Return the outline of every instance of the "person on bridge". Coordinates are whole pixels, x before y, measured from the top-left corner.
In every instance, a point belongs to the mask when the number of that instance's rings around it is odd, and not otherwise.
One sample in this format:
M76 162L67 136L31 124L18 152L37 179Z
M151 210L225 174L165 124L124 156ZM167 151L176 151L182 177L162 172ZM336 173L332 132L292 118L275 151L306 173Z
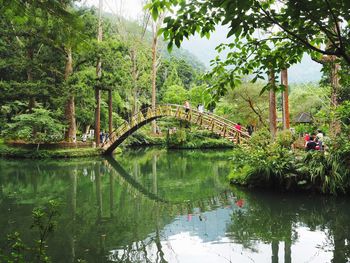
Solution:
M241 125L242 124L238 123L233 127L237 128L235 129L240 132L241 130Z
M184 103L185 112L188 113L190 110L190 104L188 100L187 99Z
M248 125L247 127L247 131L250 136L251 136L254 130L253 126L252 125Z
M198 104L197 108L199 113L203 113L204 111L204 106L202 104Z

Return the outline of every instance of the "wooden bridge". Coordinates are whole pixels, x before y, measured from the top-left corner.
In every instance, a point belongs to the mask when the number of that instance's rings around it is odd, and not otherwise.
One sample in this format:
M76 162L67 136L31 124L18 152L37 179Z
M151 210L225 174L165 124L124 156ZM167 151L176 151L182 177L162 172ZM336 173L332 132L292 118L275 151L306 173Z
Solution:
M186 112L184 107L180 105L168 104L163 105L158 105L154 111L151 107L149 107L142 110L133 116L129 122L126 121L111 133L108 140L101 145L106 154L111 154L115 149L118 146L131 134L146 124L156 119L164 117L173 117L177 119L190 122L219 135L224 138L234 143L241 143L250 137L249 135L243 127L240 130L236 128L237 123L231 121L208 112L202 112L192 109Z

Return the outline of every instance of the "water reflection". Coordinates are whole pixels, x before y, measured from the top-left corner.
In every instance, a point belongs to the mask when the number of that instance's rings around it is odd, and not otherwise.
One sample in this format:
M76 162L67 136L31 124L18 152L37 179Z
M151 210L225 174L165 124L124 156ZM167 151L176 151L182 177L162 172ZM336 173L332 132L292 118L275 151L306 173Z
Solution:
M229 190L226 177L230 171L229 152L191 152L186 151L170 152L155 149L147 151L134 151L125 153L117 158L61 161L0 161L1 174L0 179L0 248L6 248L6 234L16 231L20 232L26 242L33 242L34 234L29 228L31 223L30 212L33 207L46 203L49 199L60 199L63 205L57 231L49 241L49 254L55 262L78 262L82 260L89 262L348 262L350 249L349 244L349 226L350 206L346 200L296 195L292 196L242 191L238 189Z

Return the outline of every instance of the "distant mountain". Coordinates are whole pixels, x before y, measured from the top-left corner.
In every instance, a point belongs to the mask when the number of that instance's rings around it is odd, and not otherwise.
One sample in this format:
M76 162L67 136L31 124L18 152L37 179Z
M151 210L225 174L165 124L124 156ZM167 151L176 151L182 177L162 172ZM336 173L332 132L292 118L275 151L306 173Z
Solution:
M168 52L167 47L167 43L162 42L164 43L161 46L161 52L163 57L166 58L170 59L171 57L175 57L175 58L184 60L185 61L195 69L196 71L203 72L207 70L207 68L203 62L198 59L196 55L195 55L189 51L183 48L173 48L172 52L170 53Z
M205 71L207 67L205 65L194 53L183 48L174 47L171 53L168 52L167 47L167 43L160 37L159 43L159 47L161 52L161 55L165 58L169 59L174 56L177 59L181 59L185 61L190 65L194 67L198 71ZM143 29L137 22L125 19L126 18L116 18L116 16L110 13L104 13L104 17L108 18L112 23L118 24L122 24L122 30L129 33L129 34L133 34L139 36L143 33ZM147 29L144 37L147 42L151 45L152 40L152 33Z

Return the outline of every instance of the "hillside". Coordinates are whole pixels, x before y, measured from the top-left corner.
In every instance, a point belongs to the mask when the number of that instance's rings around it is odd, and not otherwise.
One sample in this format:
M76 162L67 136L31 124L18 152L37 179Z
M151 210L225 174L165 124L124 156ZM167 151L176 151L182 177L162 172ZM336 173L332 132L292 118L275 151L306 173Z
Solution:
M169 59L173 57L177 59L186 61L189 64L197 71L203 72L207 68L203 61L198 58L194 53L184 48L180 48L174 47L171 53L168 52L167 47L167 43L160 37L159 47L161 55L165 58ZM113 14L105 12L104 17L108 19L117 29L116 31L120 30L125 34L139 36L143 35L143 29L138 22L133 20L129 20L124 18L117 17ZM145 33L144 38L151 45L151 40L152 34L148 27Z

